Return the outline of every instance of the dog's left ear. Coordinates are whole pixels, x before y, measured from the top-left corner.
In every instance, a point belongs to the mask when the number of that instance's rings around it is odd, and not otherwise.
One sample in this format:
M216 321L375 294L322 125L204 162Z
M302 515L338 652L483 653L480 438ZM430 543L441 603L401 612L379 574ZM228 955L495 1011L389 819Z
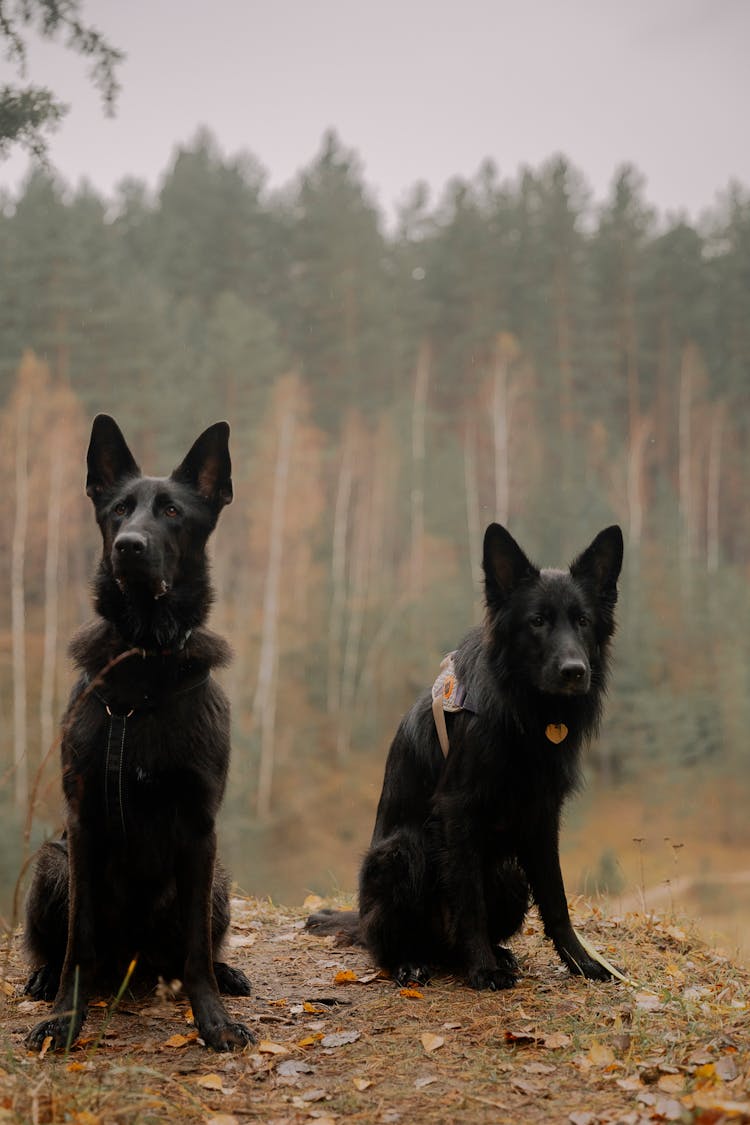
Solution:
M199 436L182 462L171 474L171 479L194 487L205 499L219 510L233 500L233 491L231 473L231 461L228 448L229 424L223 420L212 425Z
M485 576L485 599L489 607L501 604L520 583L538 577L539 572L509 532L501 524L493 523L486 528L483 547L483 568Z
M132 455L123 435L119 427L113 418L105 414L99 414L94 418L87 455L86 493L97 505L104 493L118 482L128 477L140 477L140 469Z
M570 572L573 577L593 582L598 594L615 602L617 595L617 582L623 561L623 536L619 526L612 525L599 533L590 545L570 566Z

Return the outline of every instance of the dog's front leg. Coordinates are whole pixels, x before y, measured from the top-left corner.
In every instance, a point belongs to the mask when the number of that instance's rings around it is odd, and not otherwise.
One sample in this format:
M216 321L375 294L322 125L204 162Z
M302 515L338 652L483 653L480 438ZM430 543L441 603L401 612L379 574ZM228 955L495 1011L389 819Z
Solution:
M80 1033L92 987L95 964L93 881L90 858L95 854L95 843L76 819L71 818L68 824L68 847L69 861L68 884L68 928L66 952L51 1017L38 1023L26 1038L26 1046L32 1050L41 1049L47 1039L51 1039L50 1050L60 1050L71 1046Z
M468 984L475 989L501 990L513 987L517 981L510 962L500 964L490 939L484 875L486 865L480 843L468 823L465 811L457 808L452 816L448 810L444 820L444 856L443 879L448 910L451 941L464 964Z
M519 857L526 874L535 900L539 908L546 935L551 939L560 958L572 973L596 980L611 980L611 975L607 969L588 955L575 934L570 918L559 858L559 820L543 827L539 826L533 838L527 841Z
M184 971L184 984L192 1005L195 1023L201 1037L208 1046L219 1052L244 1047L256 1038L244 1024L232 1020L221 1001L214 972L211 930L212 892L216 852L216 833L212 828L197 838L192 838L178 857L177 870L177 884L180 912L184 928L186 955Z

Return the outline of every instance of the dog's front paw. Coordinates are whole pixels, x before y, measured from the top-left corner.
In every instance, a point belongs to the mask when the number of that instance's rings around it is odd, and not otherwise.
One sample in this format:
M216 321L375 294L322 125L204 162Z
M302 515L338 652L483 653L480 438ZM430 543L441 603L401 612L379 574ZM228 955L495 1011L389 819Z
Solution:
M83 1023L83 1019L73 1019L68 1016L59 1016L44 1020L37 1024L26 1037L25 1042L26 1048L30 1051L36 1052L41 1051L47 1040L51 1040L48 1049L52 1051L62 1050L74 1043L77 1038Z
M515 974L502 967L492 968L479 967L471 970L467 974L467 982L470 987L479 990L485 990L500 991L514 987L518 981Z
M256 1041L256 1036L247 1026L239 1022L235 1022L228 1019L222 1022L212 1022L198 1026L200 1036L208 1047L219 1052L223 1052L242 1049Z
M405 987L410 984L415 984L420 986L425 985L430 981L430 972L427 966L422 964L408 962L398 966L393 975L394 979L400 986Z
M603 981L609 981L614 978L607 968L592 958L586 956L574 962L568 962L568 966L571 972L575 975L581 975L590 980Z

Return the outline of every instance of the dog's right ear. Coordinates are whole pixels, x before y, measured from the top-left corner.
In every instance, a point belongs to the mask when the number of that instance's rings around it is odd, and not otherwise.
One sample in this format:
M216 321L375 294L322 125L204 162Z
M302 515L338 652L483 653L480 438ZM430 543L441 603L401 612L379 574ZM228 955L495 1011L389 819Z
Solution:
M123 478L141 476L140 468L134 459L115 420L106 414L98 414L94 420L87 455L87 467L86 492L96 505L103 493Z
M507 530L501 524L493 523L487 527L484 538L483 557L483 566L485 577L485 595L488 606L499 604L523 581L537 577L539 572Z

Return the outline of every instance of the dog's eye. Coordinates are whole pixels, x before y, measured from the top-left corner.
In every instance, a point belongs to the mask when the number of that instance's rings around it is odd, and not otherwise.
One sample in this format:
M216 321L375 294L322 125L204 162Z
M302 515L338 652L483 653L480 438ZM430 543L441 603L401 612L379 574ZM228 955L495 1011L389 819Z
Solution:
M544 617L540 614L534 614L530 619L530 624L535 628L540 628L544 626L546 622Z
M164 509L164 513L167 517L172 518L179 516L179 511L174 504L167 504Z
M123 502L119 502L114 506L113 511L116 516L120 517L125 515L127 511L127 505Z
M577 618L577 624L581 627L586 627L589 623L589 617L585 614L579 614Z

